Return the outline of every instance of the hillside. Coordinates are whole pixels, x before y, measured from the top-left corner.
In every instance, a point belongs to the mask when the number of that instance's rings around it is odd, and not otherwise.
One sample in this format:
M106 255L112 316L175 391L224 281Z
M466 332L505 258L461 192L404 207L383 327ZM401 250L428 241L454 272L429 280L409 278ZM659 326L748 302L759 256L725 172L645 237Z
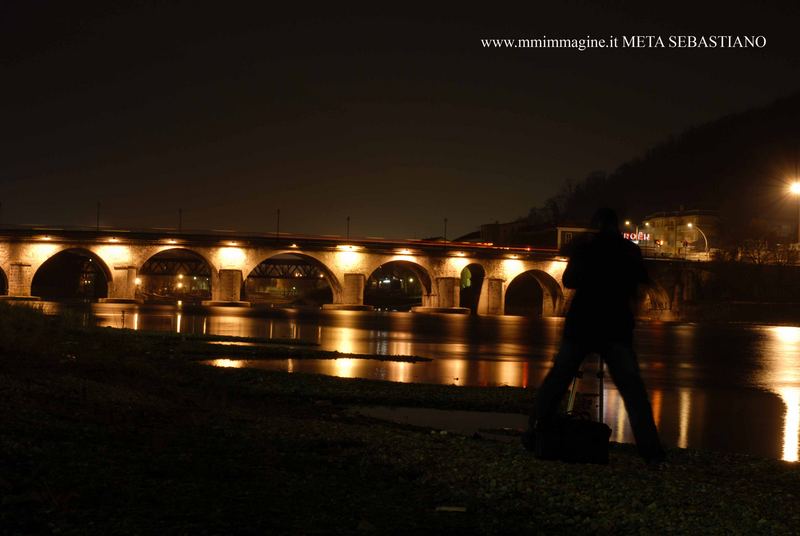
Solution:
M595 173L574 185L567 184L559 194L546 202L545 206L531 210L532 219L586 220L600 204L615 207L622 217L638 220L653 212L687 209L718 209L730 237L747 236L756 220L771 219L796 221L797 203L787 195L787 182L800 172L800 91L762 108L728 116L689 130L655 147L640 158L627 162L609 175Z

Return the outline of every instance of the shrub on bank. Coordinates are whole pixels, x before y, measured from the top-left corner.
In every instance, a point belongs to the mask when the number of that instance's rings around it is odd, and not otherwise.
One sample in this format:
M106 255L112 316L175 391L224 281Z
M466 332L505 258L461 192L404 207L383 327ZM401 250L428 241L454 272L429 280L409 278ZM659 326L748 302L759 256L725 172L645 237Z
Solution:
M21 303L0 302L0 356L41 356L56 355L64 341L67 332L86 327L92 323L89 315L65 310L62 314L52 316L45 314L41 306Z

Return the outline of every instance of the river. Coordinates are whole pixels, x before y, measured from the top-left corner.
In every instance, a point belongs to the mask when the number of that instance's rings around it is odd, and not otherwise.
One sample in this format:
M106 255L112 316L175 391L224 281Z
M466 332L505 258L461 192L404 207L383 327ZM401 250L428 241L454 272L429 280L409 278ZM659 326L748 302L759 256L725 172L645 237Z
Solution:
M466 385L535 387L541 382L557 349L563 323L561 318L490 317L342 311L309 311L94 304L92 308L102 325L138 329L301 340L318 343L322 349L350 353L390 355L415 355L431 358L432 362L412 363L358 359L316 360L242 361L222 354L212 361L216 366L250 367L394 381ZM800 325L781 325L642 322L636 329L635 344L658 426L666 445L747 453L797 462L800 429ZM612 427L612 441L633 442L623 405L609 378L604 387L604 421ZM595 359L587 360L580 390L596 394Z

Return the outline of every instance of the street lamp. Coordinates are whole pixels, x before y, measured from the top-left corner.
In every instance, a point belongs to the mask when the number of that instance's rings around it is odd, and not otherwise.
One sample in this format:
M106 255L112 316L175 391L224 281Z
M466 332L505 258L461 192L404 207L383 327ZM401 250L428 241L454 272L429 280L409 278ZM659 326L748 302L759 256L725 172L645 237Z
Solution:
M796 180L790 184L789 191L792 195L795 195L798 199L798 243L800 243L800 180Z
M704 240L706 258L708 261L709 254L708 241L706 236L704 232L697 226L690 222L687 225L690 229L693 228L700 232Z

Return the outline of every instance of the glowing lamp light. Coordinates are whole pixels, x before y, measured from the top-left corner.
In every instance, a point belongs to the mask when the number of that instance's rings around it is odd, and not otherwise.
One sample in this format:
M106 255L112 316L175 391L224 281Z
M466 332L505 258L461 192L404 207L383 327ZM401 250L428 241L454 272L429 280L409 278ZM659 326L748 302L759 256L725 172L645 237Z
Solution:
M796 195L800 195L800 181L795 181L790 184L790 185L789 189L790 193Z
M292 248L298 248L298 245L295 243L293 243L289 246Z
M102 245L97 248L96 252L100 257L108 262L115 263L128 263L131 259L131 251L128 246L118 245Z
M119 239L118 239L114 237L113 236L110 240L109 238L109 242L114 243L120 242L119 241Z
M411 251L409 249L405 248L398 250L399 255L400 254L403 255L407 255L411 254Z
M467 254L461 251L457 251L459 252L455 252L455 255L459 257L463 257Z
M687 227L692 228L693 228L693 224L691 223L687 223Z
M236 246L237 244L237 242L235 241L229 241L228 244L230 246Z
M409 280L408 278L409 283L413 283L414 279L413 277L409 277Z
M178 242L174 239L169 239L166 241L170 244L175 244Z
M351 245L338 245L337 244L336 249L340 251L355 251L361 248L359 246Z
M625 222L624 222L626 226L629 226L631 224L630 220L625 220Z
M142 279L140 277L136 277L134 282L136 283L134 284L138 286L142 284Z
M219 255L220 262L223 268L239 268L243 265L246 256L244 251L242 249L233 247L227 247L225 248L221 248Z
M48 241L53 240L51 239L53 238L48 235L41 237L42 240Z
M355 246L342 245L337 246L336 263L341 269L349 270L353 269L361 262L363 255L356 251L357 247Z

